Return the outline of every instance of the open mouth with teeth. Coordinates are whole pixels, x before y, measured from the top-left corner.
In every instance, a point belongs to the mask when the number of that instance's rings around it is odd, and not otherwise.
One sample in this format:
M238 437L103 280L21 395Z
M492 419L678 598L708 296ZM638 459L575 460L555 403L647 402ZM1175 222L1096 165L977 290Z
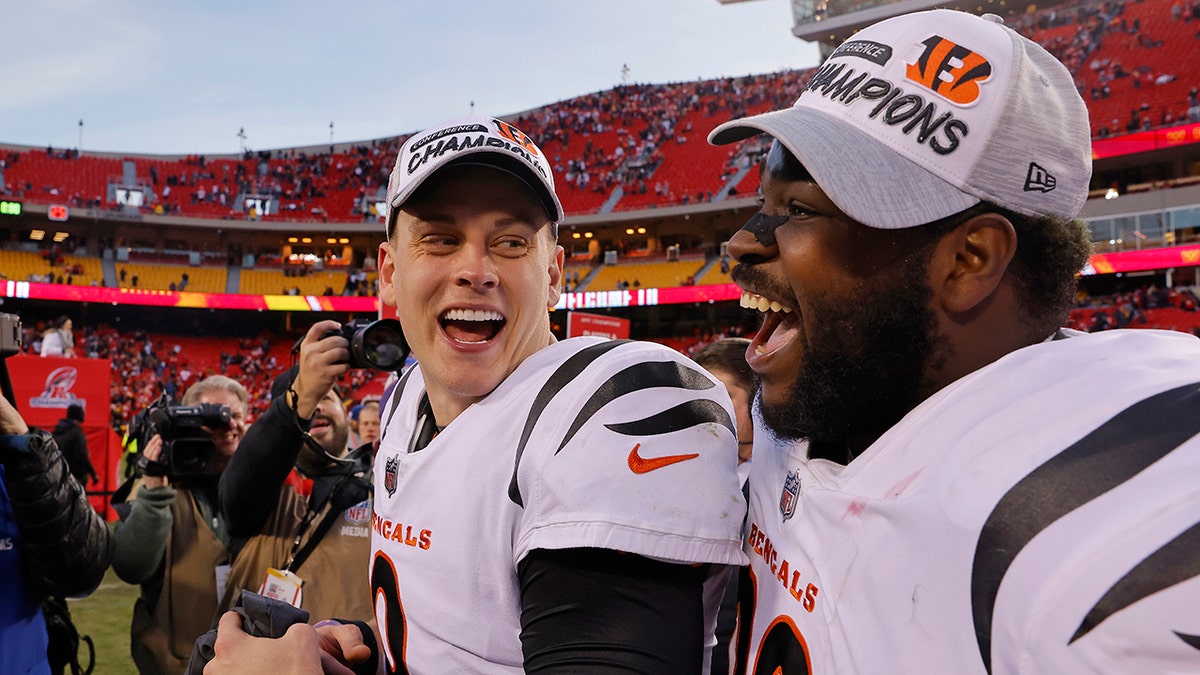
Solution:
M797 313L790 307L751 292L743 291L740 301L741 307L756 310L763 314L763 323L758 332L754 337L748 351L748 355L765 356L773 353L786 344L795 336L799 323Z
M444 312L438 320L444 334L453 341L464 344L482 344L493 340L505 326L506 320L504 316L498 312L491 310L461 309L451 309Z

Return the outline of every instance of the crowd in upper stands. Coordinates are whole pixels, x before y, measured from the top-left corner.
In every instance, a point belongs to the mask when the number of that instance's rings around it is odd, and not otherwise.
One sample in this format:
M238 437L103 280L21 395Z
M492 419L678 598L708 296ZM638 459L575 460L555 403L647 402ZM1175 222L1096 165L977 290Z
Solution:
M111 425L120 432L132 417L152 404L164 393L176 400L188 386L212 374L222 374L237 378L249 391L248 418L253 420L270 405L270 386L275 377L292 365L290 351L292 340L266 334L256 339L213 338L203 350L195 338L148 334L144 331L119 332L110 328L78 327L75 354L81 357L111 359ZM1133 291L1100 296L1080 295L1076 308L1072 312L1066 326L1087 332L1119 328L1160 328L1200 334L1200 298L1195 287L1146 285ZM689 356L718 339L745 336L754 329L743 323L697 328L684 335L648 336ZM361 399L360 390L381 375L368 369L354 369L342 380L346 398ZM25 353L39 354L41 338L49 327L35 323L24 328L23 342Z
M560 194L569 213L593 213L630 195L647 197L631 201L642 206L715 200L731 186L720 183L748 164L742 159L753 151L733 149L725 165L714 164L704 178L678 168L657 171L689 144L703 144L708 130L723 120L793 103L815 68L759 75L657 85L631 84L562 101L520 115L515 122L543 147L558 172ZM1092 109L1093 134L1101 137L1200 120L1200 95L1194 73L1195 43L1200 40L1200 0L1148 0L1128 4L1123 0L1087 0L1074 4L1049 7L1009 20L1017 29L1039 40L1077 75L1077 85ZM178 160L131 158L138 166L138 180L146 182L155 194L142 211L223 218L272 217L342 221L381 217L375 206L386 184L393 158L405 135L316 152L296 149L246 152L240 159L189 157ZM9 194L34 200L65 199L75 206L116 207L101 195L105 185L35 184L22 159L41 151L8 151L0 156L0 168ZM98 161L71 150L46 148L45 156L61 162ZM238 198L273 198L275 212L269 216L236 202Z
M291 340L265 334L257 339L213 338L208 349L199 348L194 337L190 340L180 336L150 335L144 331L120 332L113 329L84 326L78 330L75 352L78 357L111 359L110 424L120 433L132 417L150 406L165 393L170 401L177 402L189 386L213 374L227 375L245 386L249 394L248 419L253 420L269 407L271 382L292 364L290 352ZM353 399L360 398L359 391L380 374L367 369L353 369L342 379L346 396ZM38 355L47 327L35 323L23 327L22 345L25 353Z
M1162 287L1155 285L1146 285L1132 291L1099 296L1081 296L1067 323L1068 327L1087 332L1121 328L1158 328L1191 332L1200 336L1200 298L1193 287Z

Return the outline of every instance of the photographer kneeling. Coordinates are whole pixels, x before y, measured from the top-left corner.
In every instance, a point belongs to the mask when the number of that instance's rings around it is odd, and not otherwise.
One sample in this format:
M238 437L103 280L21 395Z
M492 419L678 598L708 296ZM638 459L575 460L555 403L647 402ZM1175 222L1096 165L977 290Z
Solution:
M158 404L149 410L138 463L141 476L131 493L136 498L124 503L115 496L113 507L121 517L114 530L113 568L123 581L141 585L141 595L135 604L131 629L131 654L140 673L184 673L195 641L208 630L213 621L231 557L228 531L218 509L217 488L219 477L244 436L248 395L243 385L219 374L200 381L186 391L182 407Z
M370 551L371 479L373 448L368 444L346 453L349 428L345 409L334 386L338 378L352 367L364 367L351 354L350 339L362 332L341 330L334 320L314 323L299 345L298 365L277 379L272 389L273 401L266 413L252 426L220 482L221 509L232 535L247 542L237 553L220 609L229 610L244 589L286 601L309 612L313 620L331 617L367 621L373 616L367 574ZM311 494L305 495L286 482L293 467L312 480Z

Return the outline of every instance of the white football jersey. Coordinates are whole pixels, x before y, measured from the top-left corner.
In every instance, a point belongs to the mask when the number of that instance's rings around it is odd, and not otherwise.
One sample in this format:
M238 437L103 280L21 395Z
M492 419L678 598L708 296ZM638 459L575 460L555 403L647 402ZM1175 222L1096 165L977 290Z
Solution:
M743 593L742 621L732 647L743 673L832 674L1200 673L1200 360L1200 341L1186 334L1155 331L1116 331L1049 341L1020 350L948 386L918 406L848 466L805 457L804 444L778 443L766 432L756 433L746 545L753 581Z
M384 405L384 436L376 457L371 580L388 672L429 673L522 673L517 565L530 550L590 547L618 550L681 563L745 564L740 535L745 509L736 474L736 441L731 403L721 383L679 353L657 344L577 338L555 343L528 358L490 394L465 410L422 449L414 451L425 388L419 365L406 374ZM706 599L707 626L713 626L720 592ZM714 566L715 577L728 569Z

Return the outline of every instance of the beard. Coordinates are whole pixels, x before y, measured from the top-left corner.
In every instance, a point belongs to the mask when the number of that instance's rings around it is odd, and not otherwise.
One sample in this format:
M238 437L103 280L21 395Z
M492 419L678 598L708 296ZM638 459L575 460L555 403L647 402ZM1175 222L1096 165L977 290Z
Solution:
M821 314L812 332L800 334L805 355L786 401L767 404L759 394L759 412L764 423L779 438L792 441L806 439L812 444L857 448L860 452L933 392L926 372L946 360L951 350L948 340L938 334L936 317L930 306L931 290L926 279L926 264L910 262L906 266L892 269L894 274L877 276L873 284L853 298L820 297L815 305Z

